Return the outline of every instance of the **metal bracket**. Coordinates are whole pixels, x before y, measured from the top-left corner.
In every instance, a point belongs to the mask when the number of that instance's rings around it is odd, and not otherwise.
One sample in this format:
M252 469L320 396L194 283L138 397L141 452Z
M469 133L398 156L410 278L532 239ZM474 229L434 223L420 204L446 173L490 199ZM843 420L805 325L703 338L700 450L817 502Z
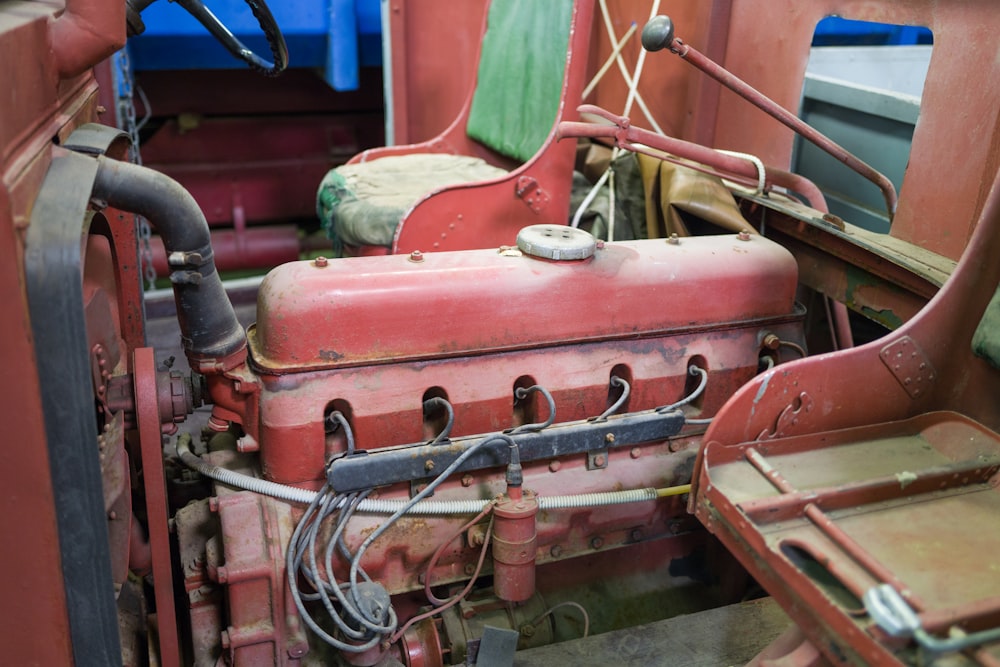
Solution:
M608 467L609 459L607 449L596 450L588 451L587 456L587 470L591 470L604 469Z
M551 199L550 195L543 189L540 186L535 178L525 175L519 177L516 182L515 187L516 195L524 201L533 212L539 213L545 209Z
M431 480L430 478L411 479L409 483L410 489L409 497L412 498L416 496L426 488ZM427 497L428 498L433 497L435 493L431 492Z
M913 338L905 336L881 348L879 356L882 361L908 394L915 399L927 393L932 386L936 376L936 372L927 356Z
M63 143L63 147L71 151L93 156L104 155L118 159L123 158L127 153L130 140L128 134L118 129L96 123L87 123L75 129Z
M443 444L428 445L423 443L359 452L332 461L328 470L328 480L337 491L343 493L438 475L465 451L482 440L495 440L467 459L455 472L493 468L506 465L509 459L507 442L491 434L459 438ZM553 425L539 431L518 433L512 436L518 444L521 463L587 453L589 465L592 456L596 464L603 451L604 464L595 468L607 467L607 451L611 448L631 447L642 443L663 441L680 432L684 424L684 414L678 410L662 413L650 410L609 417L600 422L579 421Z

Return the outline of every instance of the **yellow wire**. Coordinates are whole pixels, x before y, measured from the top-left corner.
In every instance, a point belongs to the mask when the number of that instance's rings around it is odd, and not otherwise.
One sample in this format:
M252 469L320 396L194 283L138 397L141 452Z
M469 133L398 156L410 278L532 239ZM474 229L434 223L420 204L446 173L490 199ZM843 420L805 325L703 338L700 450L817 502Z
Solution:
M656 489L656 493L658 498L660 498L681 495L690 493L691 489L691 484L687 484L683 485Z

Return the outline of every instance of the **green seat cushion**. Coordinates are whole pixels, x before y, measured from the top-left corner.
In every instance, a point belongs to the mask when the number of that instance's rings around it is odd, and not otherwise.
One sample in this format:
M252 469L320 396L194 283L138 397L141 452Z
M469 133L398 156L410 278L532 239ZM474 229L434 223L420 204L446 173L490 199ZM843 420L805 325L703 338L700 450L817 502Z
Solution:
M989 362L994 368L1000 368L1000 288L998 288L988 305L972 338L972 347L975 354Z
M505 170L490 165L478 158L446 154L412 154L386 157L369 162L342 165L328 172L321 184L317 196L317 213L324 228L338 250L344 245L391 246L396 228L405 213L430 192L445 186L491 179L506 174Z
M556 120L562 93L564 74L567 58L573 2L569 0L493 0L490 6L486 33L483 38L476 86L466 130L469 136L500 153L524 162L534 156L544 143Z

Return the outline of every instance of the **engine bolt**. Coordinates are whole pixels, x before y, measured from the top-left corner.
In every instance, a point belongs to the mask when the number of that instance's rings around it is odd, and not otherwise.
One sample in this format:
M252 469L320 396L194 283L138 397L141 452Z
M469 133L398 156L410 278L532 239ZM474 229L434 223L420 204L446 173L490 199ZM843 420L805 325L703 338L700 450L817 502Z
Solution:
M641 449L638 447L633 447L630 451L630 456L632 459L636 459L640 457L641 455Z
M529 623L521 626L519 630L521 635L525 637L532 637L535 633L535 627Z
M314 259L314 265L319 268L328 267L328 259L322 256L319 256Z
M598 455L594 457L593 462L595 467L602 468L606 466L607 462L605 455Z
M423 253L419 250L415 250L410 253L409 257L409 261L417 263L424 261Z
M461 483L463 487L467 487L471 486L474 480L473 476L470 474L466 474L461 478Z
M550 550L550 555L554 558L559 558L562 553L562 548L558 545L554 545Z
M467 540L470 546L475 547L484 545L486 535L485 528L480 525L478 526L474 526L470 528L467 534Z
M612 433L607 433L605 437L605 441L610 444L615 442L615 435Z
M426 471L431 471L434 469L435 465L433 460L427 460L424 465Z
M768 332L763 337L761 341L762 348L763 347L770 350L777 350L781 345L781 338L772 332Z
M747 231L740 231L738 234L738 240L743 241L750 241L751 237L749 232Z
M604 544L604 539L598 536L591 539L590 544L591 548L596 550L601 548Z
M464 571L467 576L471 576L475 571L475 565L471 563L467 563L464 567Z
M667 243L674 245L679 245L680 241L678 235L675 233L671 233L667 240Z
M636 542L641 541L644 537L644 531L640 528L635 528L630 533L630 537L631 541Z
M550 471L554 473L558 471L561 467L561 463L558 461L551 461L548 467Z

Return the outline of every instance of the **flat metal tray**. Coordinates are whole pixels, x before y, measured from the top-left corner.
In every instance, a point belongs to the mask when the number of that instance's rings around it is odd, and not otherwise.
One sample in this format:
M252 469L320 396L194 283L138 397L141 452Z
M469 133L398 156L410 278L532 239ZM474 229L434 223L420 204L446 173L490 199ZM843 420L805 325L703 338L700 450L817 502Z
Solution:
M934 412L903 421L840 431L729 446L709 442L703 454L701 513L714 517L710 525L737 552L756 574L770 579L788 604L796 601L813 626L842 639L845 662L854 650L865 661L890 654L907 663L907 646L884 635L865 613L860 599L871 587L888 582L917 611L924 630L945 635L954 627L967 632L1000 626L1000 437L988 429L954 412ZM1000 644L967 654L973 661L994 664L1000 657Z

